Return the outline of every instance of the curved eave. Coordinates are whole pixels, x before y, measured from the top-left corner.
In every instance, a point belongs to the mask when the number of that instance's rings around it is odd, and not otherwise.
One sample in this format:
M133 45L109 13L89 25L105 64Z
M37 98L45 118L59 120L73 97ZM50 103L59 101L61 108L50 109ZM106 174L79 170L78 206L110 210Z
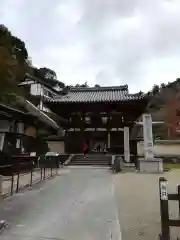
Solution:
M27 101L25 101L27 105L26 104L27 110L30 110L28 111L32 113L31 114L35 116L44 123L57 130L59 130L59 127L56 122L51 119L51 118L41 111L31 103L30 102L26 100Z
M137 97L138 96L131 95L129 96L127 97L129 98L125 98L120 100L105 100L105 101L100 99L98 100L93 100L95 101L89 100L85 101L81 100L80 101L74 100L70 100L66 99L68 100L62 99L64 100L58 99L45 99L44 102L45 104L52 103L61 105L68 104L84 104L88 103L92 104L95 103L93 104L99 103L103 104L103 103L105 104L110 103L108 104L119 103L123 103L143 101L149 101L149 96L147 97L146 95Z
M44 113L38 109L35 105L30 102L29 101L22 98L19 98L18 103L22 105L26 110L29 113L33 116L37 118L40 121L53 129L57 130L57 132L60 128L55 121L54 121Z

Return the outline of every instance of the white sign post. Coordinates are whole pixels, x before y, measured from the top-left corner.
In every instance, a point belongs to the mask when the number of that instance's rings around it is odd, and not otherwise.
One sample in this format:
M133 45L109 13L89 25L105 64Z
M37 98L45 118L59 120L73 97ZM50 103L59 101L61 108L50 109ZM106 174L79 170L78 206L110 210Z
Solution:
M153 146L153 139L152 126L152 122L151 115L149 114L143 114L143 127L144 139L144 143L145 159L148 160L148 159L152 160L154 159Z
M160 184L160 199L163 200L168 200L168 194L167 185L167 181L161 181Z

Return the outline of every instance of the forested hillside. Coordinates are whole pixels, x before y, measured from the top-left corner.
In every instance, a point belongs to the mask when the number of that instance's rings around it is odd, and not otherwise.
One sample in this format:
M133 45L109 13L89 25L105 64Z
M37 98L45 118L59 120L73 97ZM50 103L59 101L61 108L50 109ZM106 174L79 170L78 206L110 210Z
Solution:
M23 96L22 89L18 88L18 84L23 81L26 74L37 77L42 79L52 86L59 84L62 88L62 85L57 79L56 73L52 70L48 68L44 67L38 69L38 68L34 67L30 59L28 51L25 44L23 40L18 37L13 35L9 29L5 25L0 25L0 102L11 105L15 106L17 105L16 96L19 95Z
M150 94L153 96L151 101L149 105L149 109L148 109L152 116L153 121L164 121L164 125L157 125L154 127L154 131L155 135L160 136L164 139L169 138L179 138L179 135L168 135L169 117L172 117L168 115L170 115L169 106L170 101L175 100L176 102L176 106L172 105L171 109L178 110L178 108L180 108L179 104L177 100L180 100L180 80L178 77L176 80L167 84L161 84L160 86L156 85L155 84L150 92ZM176 121L178 121L178 116L176 116L177 117ZM175 119L175 114L176 115L175 113L174 117Z
M31 65L29 59L28 52L26 48L25 44L22 40L15 36L10 32L8 28L3 25L0 25L0 101L6 103L14 102L15 95L18 93L20 94L17 86L18 82L22 80L27 72L31 74Z

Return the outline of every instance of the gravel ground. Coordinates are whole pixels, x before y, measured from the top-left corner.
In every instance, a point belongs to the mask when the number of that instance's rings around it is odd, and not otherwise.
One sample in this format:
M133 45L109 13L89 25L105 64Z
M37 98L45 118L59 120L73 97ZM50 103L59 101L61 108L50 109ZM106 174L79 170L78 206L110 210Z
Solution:
M160 176L164 176L168 181L168 189L169 193L175 193L177 184L180 184L180 170L173 170L173 171L159 175L151 174L144 174L132 172L126 173L122 173L115 175L114 174L115 191L117 199L119 216L121 225L122 237L123 240L152 240L159 239L158 236L160 232L160 218L159 201L159 197L158 180ZM177 202L171 201L169 205L169 209L171 214L171 218L178 218L178 206ZM180 236L180 228L173 228L171 231L171 239L177 239L177 236Z

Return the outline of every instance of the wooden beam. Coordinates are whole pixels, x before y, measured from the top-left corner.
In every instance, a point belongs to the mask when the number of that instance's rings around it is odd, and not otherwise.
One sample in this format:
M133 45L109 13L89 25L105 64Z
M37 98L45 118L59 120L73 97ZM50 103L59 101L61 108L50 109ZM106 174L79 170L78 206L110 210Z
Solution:
M88 132L86 131L94 131L92 132L96 131L99 131L108 132L108 130L105 128L86 128L82 131ZM78 132L83 130L79 128L70 128L66 131L72 132L77 131ZM116 131L114 132L124 131L124 128L111 128L109 131Z

